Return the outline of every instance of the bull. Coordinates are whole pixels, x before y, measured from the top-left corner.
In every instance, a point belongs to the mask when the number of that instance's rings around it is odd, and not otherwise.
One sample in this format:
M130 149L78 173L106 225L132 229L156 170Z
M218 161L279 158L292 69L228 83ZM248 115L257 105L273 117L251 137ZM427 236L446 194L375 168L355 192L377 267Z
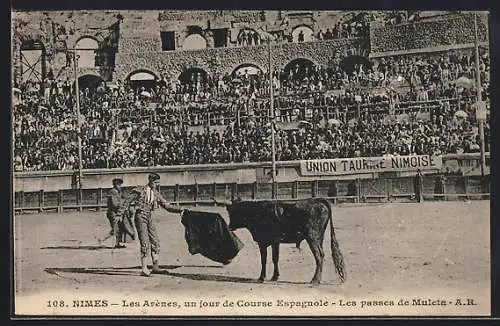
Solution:
M321 281L324 257L323 242L325 232L328 222L330 222L331 248L332 256L336 271L341 283L345 281L346 276L343 258L338 242L335 236L332 214L332 207L329 201L322 199L307 199L294 202L274 201L265 201L253 202L237 199L231 202L217 202L226 206L229 217L229 229L233 231L242 228L248 229L254 241L258 242L261 258L261 270L258 281L263 282L266 277L267 247L272 246L272 258L274 269L271 281L277 281L280 275L279 268L279 249L280 243L292 243L299 244L302 240L306 240L314 256L316 264L315 273L310 283L318 285Z

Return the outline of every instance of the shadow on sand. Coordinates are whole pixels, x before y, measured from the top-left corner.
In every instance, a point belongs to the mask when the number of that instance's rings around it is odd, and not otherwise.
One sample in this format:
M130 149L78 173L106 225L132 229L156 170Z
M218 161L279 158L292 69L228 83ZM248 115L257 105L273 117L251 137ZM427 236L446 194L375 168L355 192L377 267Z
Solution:
M235 283L258 283L256 279L247 278L230 276L224 275L204 274L184 273L178 273L174 272L172 273L168 273L169 276L172 276L191 280L202 281L228 282Z
M284 284L305 285L309 285L312 283L306 282L282 281L283 280L273 281L267 279L262 283L257 280L257 278L246 278L238 277L223 275L203 274L183 273L178 273L174 272L172 273L168 273L169 276L179 277L191 280L202 281L228 282L233 283L242 283L265 284ZM332 283L321 283L324 285L340 285L340 283L336 284Z
M59 275L59 273L66 273L89 274L112 275L123 275L140 276L140 266L133 266L129 267L102 267L98 268L72 267L55 267L45 268L45 272L50 274ZM160 267L163 271L159 274L165 274L170 275L169 270L175 269L183 267L200 268L221 268L224 266L214 265L160 265ZM149 266L150 270L153 266Z
M114 248L114 246L108 246L100 245L94 246L84 245L80 246L76 245L74 246L53 246L41 247L40 249L46 250L47 249L54 249L73 250L97 250L116 249L120 249L118 248Z
M187 268L223 268L223 266L213 265L200 266L194 265L159 265L163 272L154 274L154 276L169 276L198 281L224 282L235 283L262 284L255 278L249 278L211 274L187 273L170 272L170 270L184 267ZM58 273L96 274L98 275L127 276L140 276L140 266L133 266L131 267L115 267L93 268L72 267L64 268L45 268L45 272L56 275L63 276ZM275 281L266 280L263 284L283 284L306 285L310 285L309 282ZM340 285L340 283L333 283L321 283L324 285Z

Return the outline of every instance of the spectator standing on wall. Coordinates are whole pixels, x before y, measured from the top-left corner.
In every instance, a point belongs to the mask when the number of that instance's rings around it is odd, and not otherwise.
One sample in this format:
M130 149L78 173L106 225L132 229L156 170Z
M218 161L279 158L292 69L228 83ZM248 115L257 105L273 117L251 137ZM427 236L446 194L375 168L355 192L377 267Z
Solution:
M317 39L321 41L322 40L324 39L323 35L323 31L321 28L317 35Z
M352 180L348 185L347 190L347 196L357 196L357 189L356 180Z
M443 195L445 191L445 187L446 177L442 174L438 176L437 175L435 182L435 194ZM440 199L443 197L441 196L435 196Z
M333 38L333 35L331 31L329 30L331 29L327 29L327 30L324 36L324 39L328 40Z
M298 35L298 41L299 43L304 42L304 34L302 30L301 30Z
M335 180L333 180L330 184L328 191L328 197L337 197L338 190L337 187L337 181Z
M416 174L414 178L414 188L415 198L419 203L423 202L423 176L420 169L419 169Z
M255 32L253 33L254 45L259 45L260 43L260 41L259 34Z

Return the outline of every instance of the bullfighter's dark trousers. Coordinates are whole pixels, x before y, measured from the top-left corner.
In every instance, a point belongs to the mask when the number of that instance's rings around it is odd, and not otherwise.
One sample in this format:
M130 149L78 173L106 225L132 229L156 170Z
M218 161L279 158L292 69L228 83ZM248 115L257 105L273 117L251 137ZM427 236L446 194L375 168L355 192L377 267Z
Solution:
M146 257L151 250L151 254L159 254L160 246L159 239L157 235L156 227L152 220L151 212L141 211L143 210L137 210L135 217L135 224L137 231L139 239L141 256Z
M118 242L119 236L119 224L121 216L118 213L108 212L107 216L112 230L111 231L112 233L110 234L114 235Z

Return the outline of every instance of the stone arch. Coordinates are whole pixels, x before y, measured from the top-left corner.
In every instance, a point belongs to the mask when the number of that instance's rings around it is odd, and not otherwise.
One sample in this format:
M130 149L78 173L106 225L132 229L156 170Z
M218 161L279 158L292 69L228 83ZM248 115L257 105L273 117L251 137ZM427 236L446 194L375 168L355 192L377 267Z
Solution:
M72 65L70 69L64 69L57 73L57 75L56 79L61 81L68 80L74 87L74 82L75 76L74 71ZM97 68L78 68L77 70L78 78L82 77L86 75L93 76L103 79L103 81L106 81L106 79Z
M306 73L312 69L312 67L316 65L311 59L307 58L299 57L301 58L296 58L290 61L284 66L283 71L287 76L290 72L290 70L293 70L293 75L298 77L300 78L306 74Z
M75 47L77 56L79 56L78 61L78 67L85 68L94 67L98 66L96 61L97 57L97 52L99 49L99 42L95 37L91 36L81 36L75 43Z
M94 40L99 44L101 44L105 39L103 34L94 32L96 31L89 28L85 28L85 29L78 30L74 35L69 35L68 38L68 42L72 42L76 45L81 39L90 38Z
M151 90L155 85L158 77L155 73L150 70L146 69L137 69L128 74L126 78L126 82L134 89L144 87L145 90Z
M354 54L353 55L349 55L343 58L340 62L340 66L346 73L350 74L354 72L359 70L361 65L363 66L365 71L372 66L372 62L366 57L360 55Z
M252 28L245 27L241 29L240 30L237 36L237 41L238 45L258 45L262 43L261 35L254 29Z
M101 86L104 81L104 79L99 75L97 74L87 73L78 77L78 85L80 90L82 90L86 88L92 89L96 89L100 86Z
M249 75L253 75L260 71L260 73L264 73L263 69L258 66L258 65L251 63L243 63L232 69L231 74L231 75L235 77L239 75L239 74L244 71L242 70L248 68L248 71Z
M188 68L184 70L180 73L178 78L181 83L182 84L186 84L205 80L209 75L207 71L205 69L197 67L191 67L193 68Z
M205 49L208 47L208 43L205 37L198 33L192 33L185 38L183 44L183 49L186 50L200 50Z
M366 48L360 45L359 45L355 47L354 46L346 49L345 52L345 56L348 57L346 56L356 55L368 58L370 55L369 50Z
M94 48L93 44L99 45L100 41L98 38L98 37L88 34L83 34L85 35L82 35L77 38L76 39L74 43L74 48L78 48L78 44L87 45L91 47L92 48ZM83 46L80 48L84 48Z
M149 70L145 69L139 69L132 72L127 76L127 80L154 80L158 78L155 73Z
M314 40L314 31L312 27L308 25L304 24L302 24L293 28L292 33L291 31L292 42L294 43L309 42ZM301 38L302 37L301 41L299 38Z

